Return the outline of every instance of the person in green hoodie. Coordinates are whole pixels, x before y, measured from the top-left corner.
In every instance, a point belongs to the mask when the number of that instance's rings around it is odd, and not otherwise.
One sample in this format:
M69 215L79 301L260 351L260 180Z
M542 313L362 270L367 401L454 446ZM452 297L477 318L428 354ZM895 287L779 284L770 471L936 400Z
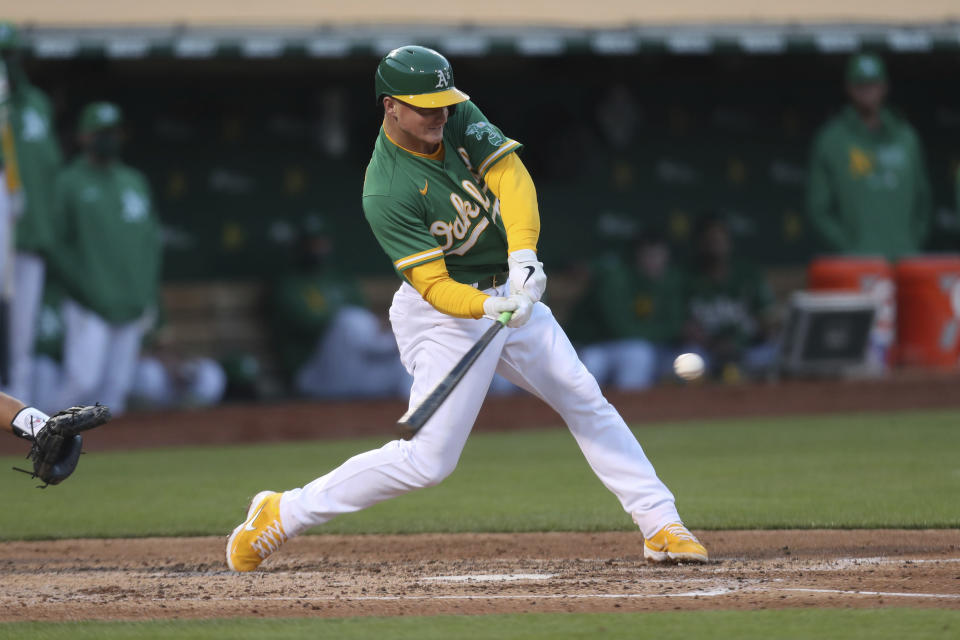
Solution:
M55 227L61 234L50 260L51 271L67 296L62 306L64 328L63 377L58 405L69 406L99 399L117 414L123 411L144 335L158 294L161 259L161 238L148 184L143 174L120 161L122 111L110 102L94 102L82 109L77 136L84 152L58 177L55 190Z
M336 268L334 236L328 222L319 216L307 215L304 220L293 257L295 263L270 286L271 296L269 307L279 359L292 388L298 395L317 398L344 398L402 397L409 392L412 380L402 364L394 336L368 308L357 279Z
M9 346L9 380L3 380L7 393L28 400L32 383L33 348L38 315L41 304L47 258L52 249L54 232L52 227L53 185L62 164L62 158L53 123L53 110L47 95L30 83L21 63L20 39L16 27L9 22L0 22L0 69L6 77L6 107L9 125L4 134L4 144L0 145L0 223L5 233L12 233L13 238L4 238L0 248L0 269L5 280L10 277L13 287L13 298L9 308L7 341ZM16 220L11 232L10 219Z
M639 390L651 387L669 366L680 342L685 315L682 274L671 262L670 247L664 236L654 230L646 230L635 240L628 256L607 255L594 262L585 294L576 306L571 319L570 335L576 337L580 359L601 385L609 385L620 390Z
M928 234L932 213L931 189L919 138L910 124L884 106L888 91L887 74L883 61L875 55L861 54L850 58L846 72L847 93L851 104L825 124L816 137L812 148L807 195L807 211L812 225L830 251L843 254L879 255L891 259L921 251Z

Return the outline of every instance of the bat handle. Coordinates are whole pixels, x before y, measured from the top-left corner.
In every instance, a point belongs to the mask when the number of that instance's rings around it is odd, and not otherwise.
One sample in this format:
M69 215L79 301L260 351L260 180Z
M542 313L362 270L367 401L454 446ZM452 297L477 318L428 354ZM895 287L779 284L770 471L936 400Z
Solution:
M513 313L512 311L506 311L501 313L497 319L497 321L503 325L506 325L512 317Z

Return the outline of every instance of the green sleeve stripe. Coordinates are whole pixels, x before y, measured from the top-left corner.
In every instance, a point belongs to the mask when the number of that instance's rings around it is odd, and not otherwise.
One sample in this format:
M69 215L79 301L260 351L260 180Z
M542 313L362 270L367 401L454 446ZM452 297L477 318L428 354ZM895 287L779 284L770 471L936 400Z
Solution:
M478 174L482 177L493 163L520 145L520 143L514 140L510 140L503 144L482 162L478 170Z
M408 256L394 262L395 269L398 271L403 271L411 267L442 257L444 254L442 249L438 247L433 249Z

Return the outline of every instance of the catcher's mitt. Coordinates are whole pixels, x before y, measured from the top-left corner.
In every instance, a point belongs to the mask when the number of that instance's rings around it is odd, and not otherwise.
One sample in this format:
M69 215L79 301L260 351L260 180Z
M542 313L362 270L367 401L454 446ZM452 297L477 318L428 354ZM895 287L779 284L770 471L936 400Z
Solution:
M97 404L93 406L71 407L50 417L35 438L31 438L33 443L27 458L33 460L33 471L15 468L45 482L41 487L58 484L71 475L76 468L82 448L82 438L79 433L99 426L110 420L112 414L107 406Z

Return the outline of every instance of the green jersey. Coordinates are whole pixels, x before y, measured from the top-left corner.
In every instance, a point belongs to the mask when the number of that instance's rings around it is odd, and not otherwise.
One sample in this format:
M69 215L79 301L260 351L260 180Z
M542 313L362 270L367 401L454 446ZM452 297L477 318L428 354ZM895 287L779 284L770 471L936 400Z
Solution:
M80 157L62 172L57 181L55 191L56 228L62 233L58 250L49 256L51 268L67 295L112 323L133 321L157 300L160 273L161 251L159 227L153 211L148 183L140 172L119 162L104 166L93 165L87 157Z
M281 363L288 376L292 378L314 352L318 341L326 331L337 312L346 306L365 306L363 295L357 282L353 278L325 269L311 272L292 273L281 277L271 289L272 297L270 308Z
M362 200L365 216L381 246L391 260L398 275L412 267L443 258L453 280L468 284L507 270L507 243L505 227L499 214L499 202L485 184L484 176L497 161L518 150L522 144L507 137L487 120L478 108L470 102L459 103L445 125L443 137L444 160L434 160L409 153L391 142L381 128L365 177Z
M36 354L46 356L57 362L62 362L62 347L65 333L65 329L61 312L61 304L63 300L63 294L56 282L48 279L45 283L40 309L37 319L34 349Z
M886 111L881 112L882 125L876 130L869 130L852 108L848 107L844 112L827 123L818 135L813 146L808 187L808 210L812 223L831 249L842 253L875 254L893 258L922 249L928 230L932 213L931 190L918 137L910 124Z
M718 280L699 274L692 274L687 279L686 293L689 316L701 326L711 340L730 339L741 345L748 344L761 336L761 322L770 311L773 303L773 294L760 269L749 263L735 261L731 265L725 278Z
M51 226L51 217L53 186L62 163L62 156L55 134L50 103L42 91L28 84L24 76L18 79L16 91L12 94L10 104L11 129L13 133L15 152L24 194L24 211L16 221L15 244L18 250L46 254L52 245L55 232ZM0 150L0 162L2 162L2 150Z
M580 342L597 342L609 340L642 339L658 344L669 344L679 340L685 316L682 273L670 268L658 279L650 279L616 255L596 261L584 297L575 308L568 333Z

